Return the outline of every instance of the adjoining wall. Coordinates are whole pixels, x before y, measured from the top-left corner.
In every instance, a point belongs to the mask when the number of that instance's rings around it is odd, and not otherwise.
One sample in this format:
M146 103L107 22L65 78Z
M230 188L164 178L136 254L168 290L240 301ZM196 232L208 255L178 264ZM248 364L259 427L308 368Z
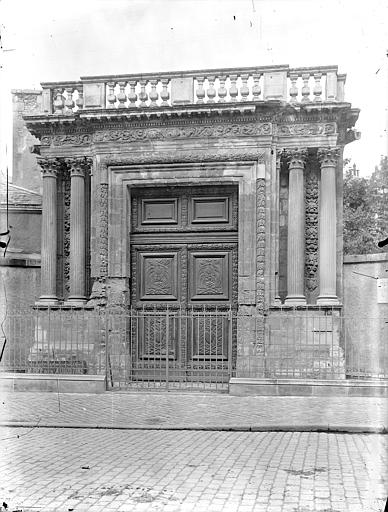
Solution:
M388 374L388 253L382 254L354 255L344 256L344 336L348 373L348 377L355 377L364 376L377 377Z

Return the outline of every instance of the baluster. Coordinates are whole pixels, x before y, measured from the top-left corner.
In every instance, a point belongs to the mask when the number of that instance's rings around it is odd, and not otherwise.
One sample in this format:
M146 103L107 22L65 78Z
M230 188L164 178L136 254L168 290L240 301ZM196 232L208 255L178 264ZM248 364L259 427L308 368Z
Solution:
M129 108L135 108L136 106L136 102L138 98L137 93L136 95L135 89L137 82L136 80L131 80L128 82L130 86L130 91L128 95L128 98L130 102Z
M150 79L151 89L149 96L150 100L151 100L150 107L153 108L157 107L157 100L159 99L159 95L157 91L156 92L156 87L158 83L158 80L156 79L152 79L151 81Z
M107 84L109 89L108 90L108 94L107 98L108 104L108 108L114 108L114 104L116 103L116 96L114 92L115 84L115 82L108 82Z
M62 89L58 89L60 88L54 90L55 99L53 103L54 109L54 113L57 114L61 114L63 113L64 103L64 98L62 93Z
M298 74L296 73L290 73L290 77L291 83L289 94L290 94L290 103L293 104L297 103L298 89L297 85L296 84L298 78Z
M73 109L75 105L75 104L73 100L73 94L74 88L72 87L66 87L65 90L67 94L67 97L65 101L65 108L64 113L68 115L70 115L73 113Z
M214 99L216 95L216 91L214 86L215 78L214 76L209 76L208 78L209 86L207 90L207 96L208 98L207 103L214 103Z
M220 85L218 91L219 102L225 102L225 99L227 95L227 90L225 86L226 77L222 76L219 77Z
M124 81L119 81L118 84L120 88L120 91L118 95L117 94L117 98L119 102L118 108L126 108L126 106L125 104L127 100L127 96L125 92L126 83L128 82Z
M204 103L205 93L203 86L204 82L204 77L197 77L198 87L197 91L196 92L197 99L197 103L200 104Z
M302 89L301 94L302 92L302 103L305 103L310 101L309 97L310 95L310 91L309 82L310 74L308 73L302 73L303 86Z
M259 73L254 73L253 76L254 84L252 89L253 99L255 101L259 101L260 99L261 89L259 81L260 79L261 74Z
M321 102L322 100L321 96L322 94L322 90L321 81L322 73L320 72L316 72L318 73L314 73L314 78L315 82L313 91L314 97L314 102Z
M148 95L145 89L146 88L147 80L140 80L139 82L141 87L141 91L139 95L139 98L141 102L140 105L140 107L145 107L147 106L146 102L148 99Z
M242 101L247 101L249 93L249 88L247 84L248 76L248 74L241 74L242 84L242 86L240 90L241 98Z
M75 102L78 109L82 109L83 107L83 86L81 85L80 87L79 85L77 89L78 93L78 97Z
M230 75L231 84L229 90L229 92L231 99L232 102L235 102L237 98L238 94L238 89L236 84L237 80L237 75Z
M169 106L168 99L169 101L169 96L170 96L167 88L169 83L169 79L163 78L165 79L161 79L162 86L162 90L160 94L160 96L162 100L161 106Z

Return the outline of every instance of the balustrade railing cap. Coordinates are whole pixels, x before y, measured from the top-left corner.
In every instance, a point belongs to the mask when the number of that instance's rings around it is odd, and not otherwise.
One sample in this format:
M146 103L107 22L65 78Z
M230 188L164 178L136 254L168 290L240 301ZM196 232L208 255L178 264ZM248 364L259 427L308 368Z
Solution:
M41 82L41 84L42 88L46 88L65 87L74 87L82 85L83 82L80 80L76 80L78 81L65 81L45 82Z
M281 64L282 65L259 66L226 68L206 69L179 71L165 71L141 73L110 75L82 76L80 81L102 81L127 79L125 80L134 79L140 80L143 79L149 79L157 77L162 78L174 78L193 77L200 76L233 74L265 72L286 71L289 69L289 65Z
M297 67L289 68L289 71L293 73L296 72L300 73L303 72L313 73L316 72L338 72L338 65L324 65L326 66L321 66L301 67Z

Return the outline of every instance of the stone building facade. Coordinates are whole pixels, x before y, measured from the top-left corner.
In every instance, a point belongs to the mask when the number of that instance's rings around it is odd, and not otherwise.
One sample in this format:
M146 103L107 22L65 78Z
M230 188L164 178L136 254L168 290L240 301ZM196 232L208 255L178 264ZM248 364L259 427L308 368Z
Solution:
M165 324L149 326L156 336L167 367L171 359L186 367L195 350L187 346L201 333L204 345L216 337L215 349L203 349L202 358L217 361L225 342L233 356L233 383L251 379L287 376L292 363L293 376L328 378L326 357L331 363L331 378L344 378L340 318L343 297L342 252L342 155L344 146L355 138L354 125L360 112L344 100L345 75L339 74L336 67L298 68L273 67L209 70L162 74L86 77L77 82L42 84L41 112L24 115L28 129L40 142L39 164L42 170L43 184L41 296L36 306L43 316L60 310L62 315L82 311L128 317L135 311L187 312L206 311L229 319L224 328L200 327L189 329L174 326L174 350L160 347L166 341ZM120 344L129 324L122 322L118 332L93 332L94 353L105 343ZM292 347L284 333L293 330ZM296 364L296 352L303 361L303 369ZM303 347L297 347L303 333Z

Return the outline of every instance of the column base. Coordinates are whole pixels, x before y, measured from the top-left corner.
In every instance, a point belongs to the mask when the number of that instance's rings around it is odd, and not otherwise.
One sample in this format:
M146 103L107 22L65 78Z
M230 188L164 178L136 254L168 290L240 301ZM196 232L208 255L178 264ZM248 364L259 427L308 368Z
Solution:
M52 296L46 295L47 296L43 296L39 297L38 301L35 302L35 306L48 306L52 305L53 306L58 305L58 299L56 296Z
M340 303L337 296L333 295L322 295L317 298L317 305L339 305Z
M64 303L65 306L71 307L75 307L84 306L87 302L87 300L85 296L72 296L74 297L69 297Z
M285 300L285 305L297 306L300 305L305 305L307 304L306 299L303 295L289 295L291 296L287 296Z
M273 300L273 305L276 306L280 306L282 305L282 301L281 301L280 297L275 297L274 302Z

